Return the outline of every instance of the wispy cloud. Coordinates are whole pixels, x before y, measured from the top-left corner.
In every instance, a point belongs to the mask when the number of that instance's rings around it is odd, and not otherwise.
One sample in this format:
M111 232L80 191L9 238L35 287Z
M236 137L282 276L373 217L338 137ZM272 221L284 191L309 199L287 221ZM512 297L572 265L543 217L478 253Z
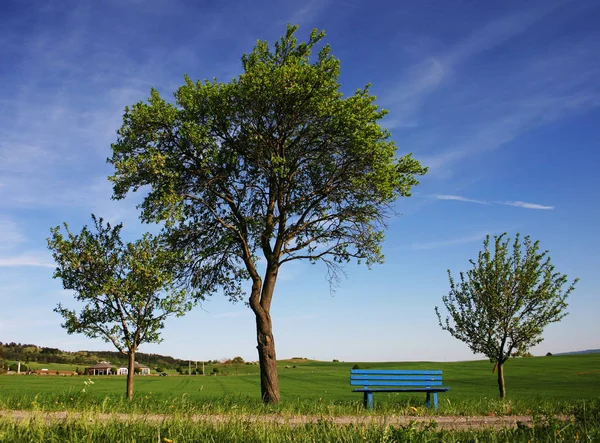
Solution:
M437 194L432 197L438 200L453 201L457 201L473 203L485 205L489 205L494 204L518 207L527 209L544 210L551 210L555 208L554 206L545 205L520 201L489 201L474 199L458 195L451 195Z
M436 57L431 57L408 69L397 86L391 89L386 95L382 102L385 106L392 109L393 113L391 118L384 120L385 126L389 128L408 128L418 126L418 115L421 108L428 96L436 90L443 80L447 72L447 68Z
M38 267L53 268L57 266L47 254L32 252L26 252L16 255L0 256L0 267Z
M21 231L16 223L12 219L5 217L0 216L0 251L5 250L11 249L20 244L23 243L26 239L24 235Z
M489 205L490 203L485 201L473 199L457 195L439 195L439 194L434 196L436 199L441 200L447 200L458 201L474 203L486 205Z
M448 247L470 243L483 240L489 233L489 231L481 231L473 234L452 239L431 242L419 243L414 243L411 245L411 249L416 250L429 250Z
M385 105L393 110L394 117L385 124L391 127L410 127L417 126L420 110L429 96L435 92L450 75L458 75L457 70L472 57L500 45L506 41L516 37L557 7L564 2L548 2L546 6L506 15L484 25L456 44L437 54L427 56L420 62L408 68L396 86L390 89L383 101Z
M320 17L330 4L332 0L309 0L309 1L298 3L299 6L288 14L286 18L277 22L279 27L284 26L287 24L297 24L301 26L313 25L311 24Z
M400 75L398 84L387 89L382 104L391 111L386 126L392 128L411 128L407 143L423 163L429 166L429 177L448 178L462 168L465 159L474 158L497 149L535 128L600 106L600 60L593 55L600 42L600 35L571 35L551 45L527 51L527 56L517 54L509 59L487 56L500 47L513 48L518 37L536 26L547 26L545 18L552 14L556 16L564 1L542 3L502 16L482 26L455 43L440 42Z
M523 208L529 209L544 210L550 210L554 209L554 206L548 206L534 203L530 203L521 201L507 201L503 202L499 203L501 204Z

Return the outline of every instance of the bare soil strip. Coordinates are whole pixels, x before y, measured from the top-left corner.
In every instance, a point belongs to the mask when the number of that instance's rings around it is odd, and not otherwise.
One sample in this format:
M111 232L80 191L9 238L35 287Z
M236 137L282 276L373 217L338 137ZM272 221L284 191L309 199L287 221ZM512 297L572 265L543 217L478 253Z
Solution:
M301 415L297 416L257 415L193 415L188 417L183 415L182 419L191 420L195 422L207 422L215 424L220 424L238 420L256 423L268 423L276 425L295 426L320 423L329 423L339 425L380 425L408 426L412 424L418 428L424 428L434 425L437 429L452 430L470 430L515 428L519 426L533 426L533 417L529 416L402 416L316 416ZM49 424L60 422L65 423L76 420L84 419L99 423L114 420L123 422L138 421L156 423L161 423L175 418L171 415L165 414L138 414L104 413L66 412L59 411L53 412L46 412L15 410L0 410L0 419L11 419L18 422L34 419L40 419ZM563 421L574 421L573 417L563 416L557 416L553 418Z

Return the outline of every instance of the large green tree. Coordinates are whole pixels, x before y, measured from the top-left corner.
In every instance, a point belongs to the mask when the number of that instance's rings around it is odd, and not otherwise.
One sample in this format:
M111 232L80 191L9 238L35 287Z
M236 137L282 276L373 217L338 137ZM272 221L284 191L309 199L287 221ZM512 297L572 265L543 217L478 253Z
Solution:
M456 283L448 269L450 293L442 298L449 315L444 321L437 306L435 310L441 327L456 338L466 343L473 352L484 354L496 365L500 397L505 398L504 363L512 356L524 356L529 348L541 342L544 327L551 323L560 321L566 314L566 299L573 290L578 278L569 285L566 275L556 272L547 251L540 252L539 241L532 242L528 235L522 244L518 233L511 248L511 239L504 234L494 237L494 250L490 251L490 236L486 237L483 250L479 253L477 262L470 260L472 267L466 274L460 272L460 282Z
M128 400L133 397L135 353L142 343L157 343L161 341L159 332L164 326L165 319L171 315L181 316L192 307L192 295L177 285L175 271L183 257L182 252L174 252L164 247L159 237L146 234L140 239L132 243L124 243L120 236L122 223L113 227L92 215L95 229L90 230L86 225L79 234L72 233L65 222L63 233L60 227L52 228L48 245L58 266L53 277L62 279L64 288L75 292L74 298L85 305L80 311L69 309L60 304L55 309L64 319L63 326L69 334L80 333L92 338L100 338L112 344L122 353L128 356L128 371L126 393Z
M407 196L425 169L409 155L396 157L396 147L388 132L378 124L387 112L377 106L367 87L345 98L339 90L340 61L331 55L329 46L323 46L315 57L310 54L325 34L313 30L307 42L299 43L295 37L296 27L288 26L287 32L271 49L266 42L258 41L252 52L242 56L243 73L228 83L186 80L176 92L174 104L167 102L153 89L148 102L140 102L126 109L117 142L112 145L114 197L120 199L146 185L149 191L141 206L143 222L166 221L166 231L174 247L188 252L191 260L186 270L191 283L205 295L220 290L233 299L241 298L243 281L250 282L248 303L255 315L262 397L265 402L279 402L275 347L270 309L280 266L295 260L321 261L327 265L329 277L335 282L342 264L352 259L369 264L382 262L381 244L384 236L385 218L398 196Z

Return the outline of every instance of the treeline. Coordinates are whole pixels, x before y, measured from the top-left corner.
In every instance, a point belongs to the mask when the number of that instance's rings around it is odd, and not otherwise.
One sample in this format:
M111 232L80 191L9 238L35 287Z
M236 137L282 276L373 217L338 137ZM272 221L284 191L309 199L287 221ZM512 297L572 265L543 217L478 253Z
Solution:
M13 361L20 361L26 363L50 363L77 364L81 365L94 364L100 361L108 361L116 365L121 365L126 366L128 357L116 351L83 351L71 352L49 347L41 347L33 344L9 343L0 342L0 360ZM189 365L187 361L157 354L147 354L139 352L136 355L136 361L151 367L176 368Z

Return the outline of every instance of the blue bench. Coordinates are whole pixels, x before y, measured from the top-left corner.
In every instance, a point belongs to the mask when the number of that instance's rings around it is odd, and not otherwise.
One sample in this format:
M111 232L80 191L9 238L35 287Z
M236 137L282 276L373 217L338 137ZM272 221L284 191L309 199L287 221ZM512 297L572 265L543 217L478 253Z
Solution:
M350 384L353 386L362 386L353 390L353 392L362 392L364 395L364 406L369 409L373 409L373 404L372 393L377 392L426 392L426 406L431 408L431 394L433 394L433 403L436 411L438 407L438 403L437 392L447 392L450 388L446 387L442 387L442 370L374 370L352 369L350 375Z

